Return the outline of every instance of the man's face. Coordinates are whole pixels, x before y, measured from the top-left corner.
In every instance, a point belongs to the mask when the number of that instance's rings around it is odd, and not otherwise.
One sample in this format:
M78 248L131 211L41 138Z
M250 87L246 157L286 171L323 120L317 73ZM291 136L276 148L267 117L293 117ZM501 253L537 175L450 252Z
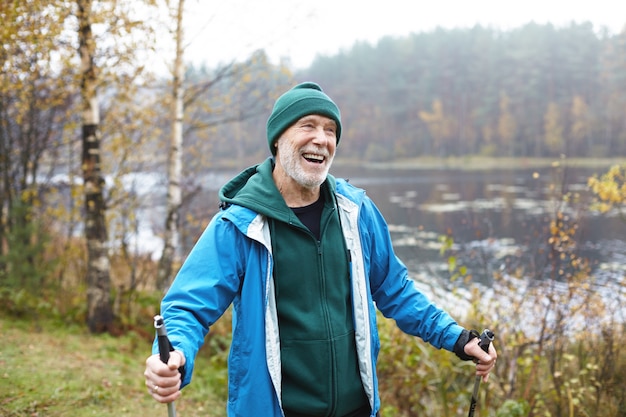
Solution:
M337 127L334 120L324 116L314 115L309 115L301 118L286 130L277 141L277 151L276 155L277 165L280 164L285 174L302 187L313 188L320 186L325 180L333 160L335 153L337 141L336 135Z

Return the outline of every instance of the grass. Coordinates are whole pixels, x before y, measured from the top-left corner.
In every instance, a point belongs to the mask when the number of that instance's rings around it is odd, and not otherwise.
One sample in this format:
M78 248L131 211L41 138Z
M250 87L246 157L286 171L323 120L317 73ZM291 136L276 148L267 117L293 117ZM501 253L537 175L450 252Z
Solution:
M7 417L71 416L75 417L96 416L167 416L167 407L154 401L146 391L143 378L144 362L151 349L151 342L132 333L118 338L107 335L94 336L76 325L62 325L50 323L35 323L0 317L0 333L2 337L0 348L0 415ZM199 356L194 383L183 391L183 395L176 405L178 417L212 416L217 417L225 416L225 388L214 389L215 384L225 384L224 370L215 370L209 360Z

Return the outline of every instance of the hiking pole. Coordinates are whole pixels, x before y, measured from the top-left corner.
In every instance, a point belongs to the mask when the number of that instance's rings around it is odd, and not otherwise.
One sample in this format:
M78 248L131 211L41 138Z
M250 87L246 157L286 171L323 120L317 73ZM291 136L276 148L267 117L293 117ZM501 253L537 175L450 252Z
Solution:
M493 332L487 329L486 328L479 337L479 345L484 351L488 353L490 343L494 340L495 336ZM477 375L475 380L470 406L468 417L473 417L476 406L478 399L478 392L480 384L482 377Z
M154 326L156 330L159 352L160 358L163 363L167 364L169 360L171 351L175 351L168 337L163 317L157 314L154 318ZM168 410L168 417L176 417L176 413L174 401L167 404Z

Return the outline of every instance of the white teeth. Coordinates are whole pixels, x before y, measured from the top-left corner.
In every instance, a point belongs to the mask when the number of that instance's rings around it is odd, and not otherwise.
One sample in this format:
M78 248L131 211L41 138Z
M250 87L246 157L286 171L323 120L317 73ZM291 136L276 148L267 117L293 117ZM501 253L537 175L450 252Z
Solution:
M325 158L321 155L311 154L303 154L303 156L304 158L318 161L323 161L324 159Z

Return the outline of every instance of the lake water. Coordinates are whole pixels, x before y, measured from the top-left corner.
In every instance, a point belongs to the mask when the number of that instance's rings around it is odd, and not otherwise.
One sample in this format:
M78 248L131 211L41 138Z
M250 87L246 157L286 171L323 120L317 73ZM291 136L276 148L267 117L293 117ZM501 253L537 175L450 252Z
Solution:
M546 259L549 222L562 210L568 223L577 225L574 252L580 257L589 260L592 276L621 302L624 293L626 270L626 224L614 213L600 215L590 210L591 196L586 185L589 177L606 170L574 169L507 169L468 171L449 169L391 170L344 168L336 167L331 174L348 179L355 185L364 188L388 221L395 249L415 280L441 290L440 295L445 298L450 279L446 258L440 252L439 236L448 235L454 239L454 256L466 267L474 282L488 287L495 271L523 269L525 274L541 278L549 265ZM161 242L154 232L163 228L164 211L158 202L162 197L145 199L146 206L138 217L142 219L137 240L144 249L160 255ZM237 172L221 172L210 174L198 180L204 188L200 196L194 198L194 217L208 219L217 208L217 190ZM166 188L162 181L149 180L144 186L152 181L154 186L148 194L163 193ZM201 231L185 228L187 246L191 245ZM563 204L563 194L579 195L567 205ZM182 248L182 256L190 248Z
M593 273L602 279L622 279L626 273L626 224L614 213L601 215L589 209L591 197L587 187L587 179L598 171L578 168L561 168L465 171L461 170L422 170L400 171L356 170L352 169L332 173L338 176L347 177L354 185L365 188L389 223L397 253L414 274L436 276L445 280L449 278L447 266L440 252L439 236L448 234L455 240L454 253L477 281L487 283L494 268L502 269L506 265L511 266L531 260L536 263L540 253L545 252L548 226L559 210L565 213L567 221L579 225L574 238L577 244L573 250L579 256L590 260ZM562 203L565 193L578 197L568 204Z

